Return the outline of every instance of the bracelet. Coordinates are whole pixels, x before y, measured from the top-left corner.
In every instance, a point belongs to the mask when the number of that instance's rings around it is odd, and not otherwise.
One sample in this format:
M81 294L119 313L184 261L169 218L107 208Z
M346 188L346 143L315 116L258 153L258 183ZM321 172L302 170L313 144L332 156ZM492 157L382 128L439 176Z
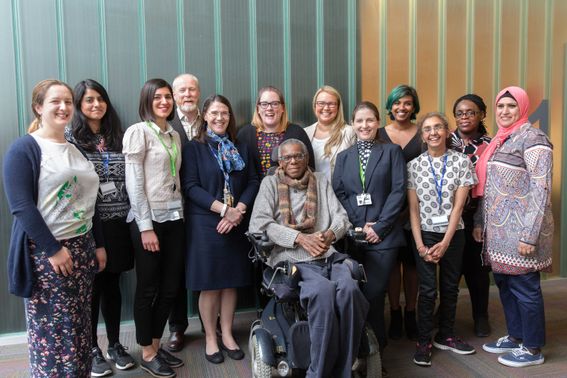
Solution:
M228 205L227 204L223 204L223 207L220 213L220 217L223 219L226 214L228 207Z

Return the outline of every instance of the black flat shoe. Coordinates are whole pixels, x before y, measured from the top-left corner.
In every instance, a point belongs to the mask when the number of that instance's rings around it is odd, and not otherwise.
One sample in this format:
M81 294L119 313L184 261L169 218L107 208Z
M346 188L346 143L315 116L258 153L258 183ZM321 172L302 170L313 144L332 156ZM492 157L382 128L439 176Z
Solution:
M159 348L157 352L157 353L161 358L164 361L171 367L174 368L180 367L184 365L184 362L180 359L174 356L162 348Z
M219 351L214 353L210 355L205 352L205 356L207 360L208 361L214 364L219 364L223 362L224 362L224 357L221 351L219 349Z
M226 352L229 358L233 359L234 360L240 360L244 358L245 354L240 348L236 349L229 349L223 344L222 340L219 340L219 345L220 349Z
M174 377L177 375L166 362L157 354L151 361L146 361L142 359L140 366L141 368L150 374L155 377L162 377L167 378Z

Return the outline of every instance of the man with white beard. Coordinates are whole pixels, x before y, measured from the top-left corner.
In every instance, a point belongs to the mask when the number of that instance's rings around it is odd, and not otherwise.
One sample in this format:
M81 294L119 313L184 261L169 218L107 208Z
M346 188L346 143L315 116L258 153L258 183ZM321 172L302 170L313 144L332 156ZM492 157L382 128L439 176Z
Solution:
M176 109L173 120L169 122L175 131L179 132L180 137L183 148L197 133L203 122L199 109L200 89L198 78L194 75L185 73L180 75L175 78L172 84L173 94L176 105ZM184 333L188 326L187 313L188 304L187 301L187 292L185 282L185 271L180 278L181 282L179 291L169 317L169 324L170 336L166 345L168 350L174 352L180 351L184 346Z

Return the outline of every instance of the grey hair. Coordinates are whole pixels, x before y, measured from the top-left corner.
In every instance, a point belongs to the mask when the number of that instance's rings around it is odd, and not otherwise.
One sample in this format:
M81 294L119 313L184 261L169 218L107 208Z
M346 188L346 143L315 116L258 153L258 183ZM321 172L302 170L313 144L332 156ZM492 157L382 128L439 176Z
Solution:
M173 88L174 92L179 85L181 80L185 78L188 78L194 80L198 88L200 89L200 86L198 78L195 75L187 73L185 73L178 75L173 81L172 86L172 90Z
M300 145L302 149L302 151L307 157L308 155L308 150L306 146L301 140L293 138L289 138L291 139L284 140L277 148L278 152L277 157L278 155L278 161L281 157L281 151L284 146L289 145Z

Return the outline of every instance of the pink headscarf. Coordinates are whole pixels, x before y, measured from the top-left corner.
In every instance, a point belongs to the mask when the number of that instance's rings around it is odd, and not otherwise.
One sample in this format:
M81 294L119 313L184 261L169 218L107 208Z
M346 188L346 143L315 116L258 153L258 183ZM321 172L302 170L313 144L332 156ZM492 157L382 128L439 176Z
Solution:
M526 92L521 87L511 86L500 91L496 97L495 106L507 91L511 95L517 103L520 111L520 117L515 123L508 127L503 127L498 124L499 128L497 133L482 154L476 165L476 171L479 182L473 189L472 192L473 197L483 197L486 180L486 172L488 162L495 151L509 136L511 134L525 124L529 122L528 120L529 98Z

